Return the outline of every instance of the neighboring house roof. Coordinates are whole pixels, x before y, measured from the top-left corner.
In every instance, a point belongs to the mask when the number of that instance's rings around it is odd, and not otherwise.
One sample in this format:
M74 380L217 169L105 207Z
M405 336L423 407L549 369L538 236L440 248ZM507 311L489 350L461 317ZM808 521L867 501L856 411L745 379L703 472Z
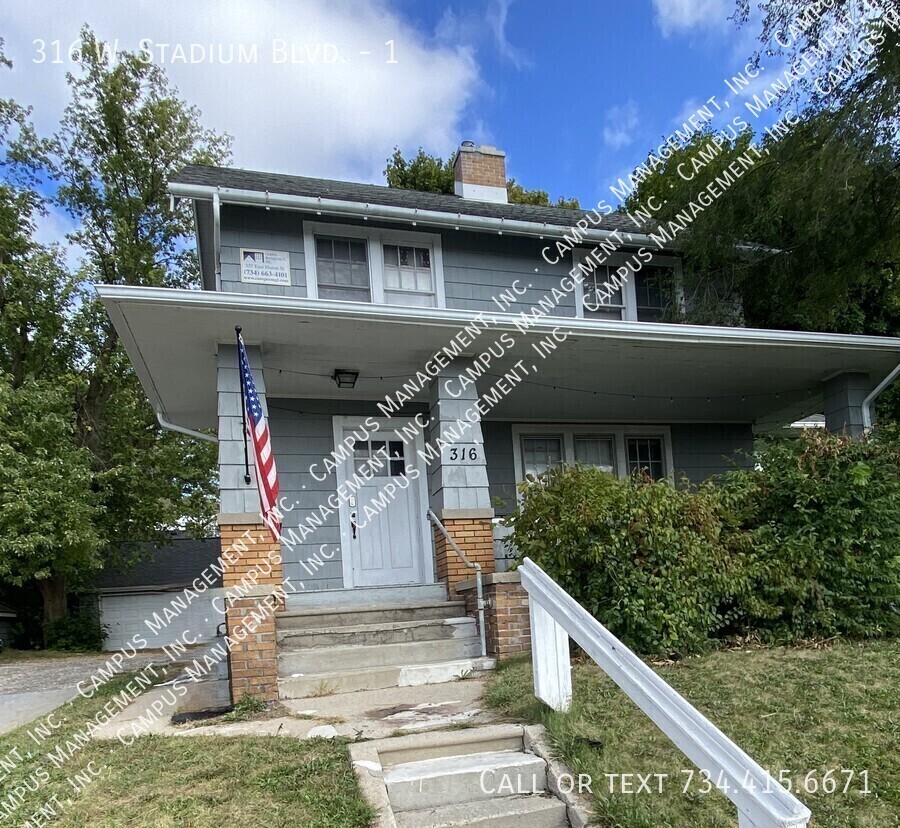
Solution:
M151 588L162 589L173 589L182 588L192 583L208 567L218 559L221 550L219 537L202 539L176 538L161 547L151 543L139 544L139 560L125 571L106 570L99 574L95 585L101 592L140 591ZM215 575L214 587L221 587L221 577Z
M413 210L422 210L567 227L574 227L585 215L586 209L573 210L568 208L482 202L453 195L392 188L385 186L202 165L192 165L184 168L173 177L169 183L252 191L256 192L337 200L365 204L374 204ZM623 211L603 216L603 229L635 233L638 229Z

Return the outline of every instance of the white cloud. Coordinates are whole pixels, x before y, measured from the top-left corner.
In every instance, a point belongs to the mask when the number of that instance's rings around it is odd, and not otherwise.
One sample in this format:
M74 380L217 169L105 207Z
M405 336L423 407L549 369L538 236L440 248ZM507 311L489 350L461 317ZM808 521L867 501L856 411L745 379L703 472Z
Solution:
M35 231L33 235L34 240L44 246L58 245L64 262L70 272L76 271L85 253L84 248L68 240L65 235L76 230L78 226L77 222L66 212L58 208L50 207L46 213L37 213L35 217Z
M63 74L74 67L64 57L67 45L77 40L79 27L86 18L101 40L117 41L120 49L137 50L143 38L152 42L152 53L186 100L200 107L205 125L234 135L234 163L238 166L326 177L381 181L385 160L395 144L409 150L422 145L427 151L446 153L458 144L472 98L483 88L473 50L464 45L434 41L408 24L385 0L362 3L308 0L302 3L276 3L269 0L159 0L155 3L96 0L86 9L67 0L49 0L39 3L5 3L2 13L6 52L16 66L4 79L7 92L21 102L34 104L36 124L46 133L54 128L68 97ZM250 58L255 45L255 61L238 63L239 45ZM35 38L44 41L47 59L41 64ZM55 40L60 40L64 60L57 64ZM230 65L218 62L232 51L236 58Z
M525 51L512 45L507 36L506 31L509 10L514 0L493 0L487 11L487 19L493 32L496 46L501 56L517 69L529 68L533 64Z
M698 30L723 30L729 26L728 16L733 6L732 0L653 0L655 15L655 21L666 38L673 34Z
M613 149L619 149L633 142L635 138L635 133L639 123L638 106L634 100L630 100L625 104L611 107L605 114L605 123L602 134L604 143Z

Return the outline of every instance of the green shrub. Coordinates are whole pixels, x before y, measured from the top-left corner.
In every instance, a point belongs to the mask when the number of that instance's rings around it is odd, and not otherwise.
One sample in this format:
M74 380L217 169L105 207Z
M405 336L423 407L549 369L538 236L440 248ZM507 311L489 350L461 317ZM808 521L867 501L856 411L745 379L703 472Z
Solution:
M737 605L745 580L740 571L741 561L730 560L720 539L722 523L718 515L715 489L704 485L695 494L666 483L633 478L622 480L592 467L573 466L550 470L536 483L523 483L519 510L507 520L512 529L510 539L521 555L530 557L617 636L634 649L647 653L687 652L701 648L711 636L732 620L723 610Z
M729 473L719 492L722 511L729 514L726 543L738 538L743 547L750 588L741 607L747 626L781 638L842 635L869 636L900 632L900 442L894 429L884 429L863 440L818 431L805 433L799 440L762 443L756 455L756 469Z
M811 430L792 440L761 442L751 469L733 471L719 484L705 483L695 491L635 478L620 480L597 469L577 466L555 469L522 486L519 508L507 521L513 530L509 538L520 556L529 556L627 645L642 653L686 652L704 647L710 637L751 633L782 640L834 635L871 636L900 633L900 440L896 429L885 428L861 440Z
M57 621L49 622L44 625L46 645L48 649L53 649L76 652L101 651L108 631L108 626L101 624L97 615L92 609L83 609L76 613L72 613Z

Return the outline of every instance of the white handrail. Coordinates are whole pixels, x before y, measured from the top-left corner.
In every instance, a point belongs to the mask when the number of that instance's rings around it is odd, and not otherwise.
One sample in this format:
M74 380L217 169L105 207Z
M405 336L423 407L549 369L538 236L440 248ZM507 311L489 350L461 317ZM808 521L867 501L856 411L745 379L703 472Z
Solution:
M557 710L567 710L571 699L571 670L569 660L568 636L576 641L585 651L697 767L708 773L711 780L737 807L740 828L805 828L811 816L809 809L670 686L581 606L535 563L526 557L518 569L523 586L528 593L531 616L533 665L536 696Z

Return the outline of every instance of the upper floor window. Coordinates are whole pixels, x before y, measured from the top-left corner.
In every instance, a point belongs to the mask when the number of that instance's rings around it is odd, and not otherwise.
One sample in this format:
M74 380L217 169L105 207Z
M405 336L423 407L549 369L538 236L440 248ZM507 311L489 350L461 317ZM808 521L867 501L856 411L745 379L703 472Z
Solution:
M316 252L316 270L318 294L319 298L371 302L371 290L366 241L355 239L346 239L316 236L315 240Z
M621 254L615 254L603 265L592 264L577 291L578 316L588 319L609 319L646 322L664 322L668 301L665 293L666 287L678 287L681 271L680 260L674 257L654 256L651 264L643 263L639 270L635 270L630 266L631 258ZM589 251L575 251L575 262L581 262ZM620 272L623 266L628 267L627 275Z
M396 231L352 225L335 225L307 221L304 225L304 241L308 296L312 298L413 306L440 307L444 305L441 240L438 234Z

